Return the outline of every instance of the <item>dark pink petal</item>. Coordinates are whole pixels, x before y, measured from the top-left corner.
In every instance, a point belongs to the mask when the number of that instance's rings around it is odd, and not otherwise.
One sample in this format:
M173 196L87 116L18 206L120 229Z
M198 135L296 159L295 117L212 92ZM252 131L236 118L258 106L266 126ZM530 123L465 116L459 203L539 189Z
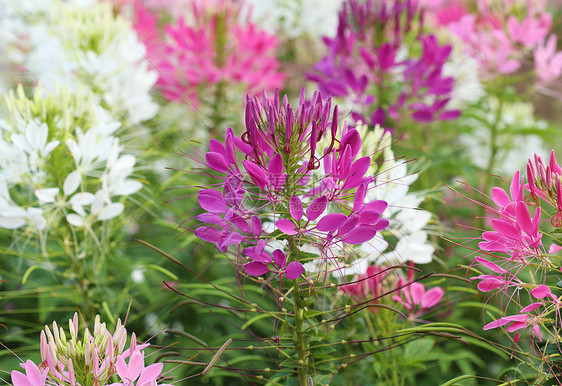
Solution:
M501 274L506 273L507 271L496 264L483 258L479 256L480 257L475 257L474 261L481 263L483 265L494 272Z
M209 189L201 190L198 196L198 201L201 207L205 210L209 212L216 213L224 213L227 211L227 207L225 203L221 192L215 190Z
M250 227L248 224L247 220L242 217L238 215L235 215L228 220L239 230L244 233L250 233L251 231Z
M295 229L295 224L291 221L287 219L281 219L276 222L276 224L277 228L281 230L284 233L288 235L294 235L298 232Z
M326 196L321 196L312 201L308 206L306 210L306 217L310 220L312 221L317 219L325 210L326 209L328 200Z
M229 173L228 165L226 160L224 156L221 154L213 152L208 152L205 156L207 164L210 168L218 171L224 173Z
M503 189L496 187L494 187L491 192L492 200L499 206L503 208L504 207L508 205L511 201L507 194Z
M137 385L142 385L151 383L151 382L156 380L156 378L160 376L163 368L163 363L155 363L143 369L141 376L137 382Z
M358 212L363 206L367 191L367 185L368 184L364 183L357 188L354 200L353 211L354 212ZM363 216L360 217L363 218Z
M361 138L359 132L355 129L350 129L343 135L340 144L340 149L345 149L346 145L349 145L351 149L351 157L355 157L361 149L361 145L362 143Z
M412 300L413 304L417 305L422 303L423 297L425 293L425 289L424 285L420 283L414 282L409 285L409 290Z
M377 232L386 229L389 225L389 220L387 219L380 219L375 225L375 229Z
M506 331L511 333L512 332L517 331L523 329L527 327L527 321L522 321L524 322L515 322L506 328Z
M227 154L225 146L219 141L216 139L211 139L209 143L209 151L212 152L218 153L224 156L225 157L227 157Z
M438 119L443 120L454 120L458 118L461 114L462 113L458 110L447 110L445 111L439 115Z
M204 223L218 224L224 221L223 220L219 215L211 213L204 213L197 216L198 220Z
M263 251L263 248L253 247L247 247L242 250L242 252L253 260L257 262L266 263L271 263L272 259L269 253L265 251Z
M251 219L251 230L254 235L254 236L259 237L262 231L262 224L259 218L255 216L252 216Z
M258 262L249 262L251 263L247 263L244 267L245 272L249 275L254 276L260 276L268 272L268 267L266 264Z
M273 259L276 265L281 268L284 268L286 264L286 255L279 249L277 249L273 251L272 256L273 254Z
M222 241L221 245L223 248L241 243L244 239L244 237L239 233L235 231L233 231Z
M529 305L528 305L522 309L521 309L520 313L527 313L532 312L539 308L539 307L543 306L543 303L541 302L536 302Z
M487 277L479 283L478 283L477 287L480 291L484 292L488 292L502 287L505 285L505 281L502 279L495 277Z
M338 230L338 234L340 235L344 235L356 227L359 222L360 216L356 214L352 214L347 220Z
M503 319L505 318L501 318L485 325L483 328L483 330L488 330L496 328L509 324L511 322L508 320Z
M520 232L516 227L514 223L505 220L499 219L492 219L492 225L495 230L505 237L509 237L515 240L521 240L522 236Z
M438 287L433 287L425 293L422 300L421 305L422 308L427 309L434 307L441 300L444 295L444 292L442 288Z
M294 219L298 221L302 218L303 214L303 206L301 200L296 196L291 196L289 204L289 210L292 217Z
M535 333L540 342L542 342L542 338L539 325L537 324L532 327L532 332Z
M295 279L299 277L303 274L304 270L303 266L300 262L294 261L290 263L286 266L285 272L285 276L286 278L291 280Z
M380 219L380 215L378 212L374 211L361 211L360 214L360 224L369 225L374 226Z
M382 214L388 206L387 202L383 200L374 200L370 202L362 209L364 210L375 211L379 213L380 214Z
M518 224L524 232L528 235L533 235L535 232L528 209L525 203L521 201L522 202L518 202L516 208L515 207L517 222Z
M222 236L221 231L215 228L207 226L203 226L198 228L195 230L195 235L199 238L205 241L214 243L218 242L222 240Z
M266 173L263 168L256 164L247 160L243 160L243 164L248 174L254 183L262 190L264 189L268 182L268 179Z
M333 232L342 226L347 220L347 216L343 214L339 213L333 213L325 216L318 221L317 228L319 231L326 232Z
M372 239L376 235L376 231L372 227L364 226L360 226L353 229L344 235L343 234L342 240L344 243L356 245L361 244Z
M535 298L539 299L542 299L547 296L551 296L552 294L550 289L548 286L541 284L533 289L532 291L531 289L531 293Z
M510 185L510 191L511 197L513 202L522 201L523 199L523 184L521 183L520 172L518 169L514 174L514 176Z
M368 170L371 162L371 158L367 156L368 157L363 157L359 159L352 164L346 177L346 183L344 184L344 188L353 188L357 186L363 182L363 178Z
M278 153L271 158L268 167L268 179L270 184L274 187L275 191L279 191L284 184L286 180L286 173L283 173L283 165L282 156Z

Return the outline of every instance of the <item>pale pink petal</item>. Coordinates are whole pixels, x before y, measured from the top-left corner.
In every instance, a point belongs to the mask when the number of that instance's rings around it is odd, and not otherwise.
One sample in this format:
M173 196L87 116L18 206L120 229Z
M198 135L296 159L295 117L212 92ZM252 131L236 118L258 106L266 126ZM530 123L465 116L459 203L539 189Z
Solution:
M143 372L142 373L137 382L137 385L143 385L153 381L161 374L163 368L163 364L161 363L156 363L144 368Z
M444 292L442 288L438 287L434 287L427 291L423 296L421 304L421 308L428 309L434 307L436 303L437 305L444 295Z
M35 386L28 379L25 375L18 371L15 371L15 370L11 372L11 376L12 382L14 386Z
M421 304L425 292L425 288L423 284L415 282L410 284L410 293L412 298L413 304Z

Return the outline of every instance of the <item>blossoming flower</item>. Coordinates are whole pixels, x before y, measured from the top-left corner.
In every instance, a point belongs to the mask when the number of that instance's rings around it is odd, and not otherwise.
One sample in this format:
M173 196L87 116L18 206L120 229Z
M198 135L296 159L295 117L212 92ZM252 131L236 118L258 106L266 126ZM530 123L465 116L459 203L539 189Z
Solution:
M399 294L393 296L393 300L394 300L402 304L406 309L411 319L415 319L437 305L444 295L443 289L439 287L434 287L426 291L424 285L418 282L414 282L399 291ZM404 280L401 279L400 284L401 286L405 284Z
M157 84L166 99L183 103L186 95L197 107L208 93L208 87L222 87L222 93L231 92L236 87L238 97L247 93L254 95L263 89L273 90L281 86L285 76L279 69L279 64L275 55L278 42L276 36L266 32L247 20L241 20L245 11L243 4L224 0L202 1L194 0L189 3L190 18L179 17L178 22L164 26L164 36L162 40L158 39L157 19L138 3L136 11L137 22L135 26L148 48L148 58L160 74Z
M195 234L203 240L215 243L223 253L232 245L242 245L237 261L249 275L260 276L269 271L283 273L290 279L298 278L303 273L303 262L331 259L335 261L352 260L353 256L336 256L333 251L345 251L348 245L358 245L372 239L377 233L388 226L388 220L380 218L388 204L381 200L367 200L366 196L375 179L367 174L372 157L360 157L362 142L357 130L344 126L342 131L338 128L337 107L332 110L330 98L325 101L317 91L310 102L305 101L303 89L298 107L294 111L286 97L281 101L277 92L271 100L264 94L261 100L257 98L248 99L246 109L246 130L241 137L236 137L231 129L227 131L224 142L212 139L203 165L216 172L216 188L200 189L197 200L204 212L197 219L206 224L195 229ZM303 258L303 248L316 247L322 256ZM265 230L264 223L274 223L272 231ZM238 160L237 153L243 155L243 161Z
M85 7L53 0L49 5L43 18L38 21L29 20L26 33L29 37L30 52L26 53L21 63L37 81L41 82L45 91L54 92L58 86L63 85L76 91L93 92L100 104L115 116L123 119L127 124L136 124L153 117L157 111L157 105L153 102L149 93L157 78L156 72L149 69L148 63L145 59L146 49L138 39L129 22L120 16L114 16L110 3L98 3Z
M86 226L90 228L94 222L108 220L122 214L124 203L113 201L113 197L133 194L142 187L142 183L129 178L135 164L135 156L121 153L122 148L114 134L121 124L110 118L106 111L93 104L92 99L74 95L66 90L51 96L41 97L41 87L36 90L33 99L27 99L21 86L16 93L12 92L5 97L6 114L0 117L0 228L15 229L26 226L39 231L48 231L60 222L63 214L69 224L78 227ZM68 162L69 153L74 164ZM17 201L13 198L17 190Z
M321 91L331 95L344 98L354 105L352 113L356 121L368 122L373 126L377 124L387 127L392 127L393 123L406 114L418 122L456 119L459 115L459 111L446 109L453 86L453 78L443 76L442 69L451 51L451 46L441 46L434 35L416 35L412 23L421 13L415 2L402 0L375 2L370 0L364 3L353 0L347 0L339 14L339 23L336 38L324 38L329 53L317 63L308 78L318 83ZM419 41L421 52L419 56L409 53L418 49L406 45L406 40L413 38ZM385 87L382 93L382 86L388 84L397 84L394 88ZM391 92L392 88L400 91ZM368 116L364 111L367 106Z

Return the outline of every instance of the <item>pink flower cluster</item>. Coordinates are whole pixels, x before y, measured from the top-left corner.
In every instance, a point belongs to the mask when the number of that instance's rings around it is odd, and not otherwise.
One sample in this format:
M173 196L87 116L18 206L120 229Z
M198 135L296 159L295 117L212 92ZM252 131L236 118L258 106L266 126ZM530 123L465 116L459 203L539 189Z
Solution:
M533 53L535 69L539 84L547 83L559 77L562 73L562 52L556 52L556 35L548 35L552 25L552 17L546 10L546 0L519 2L519 6L513 1L498 2L492 6L488 0L476 0L475 12L469 12L467 1L449 0L438 9L433 9L432 15L438 25L444 26L464 42L463 50L480 62L483 76L492 77L501 74L510 74L519 70L527 55ZM524 9L520 6L525 2Z
M559 228L562 208L562 188L560 180L561 170L552 151L548 165L537 155L528 162L527 171L528 185L519 171L515 173L508 193L503 189L496 187L492 189L491 197L497 208L487 208L499 216L491 220L492 231L483 232L479 248L484 253L474 258L474 263L492 272L476 276L472 280L479 280L478 289L486 293L493 292L503 294L510 304L514 299L520 309L517 315L503 316L484 326L485 330L507 325L507 332L514 332L530 326L535 336L541 341L540 323L555 314L559 318L559 299L546 284L545 272L552 271L560 273L557 266L551 261L550 256L562 248L555 244L551 244L547 252L543 244L543 234L549 230L541 230L541 215L545 214L551 217L551 224ZM521 299L521 291L527 291L532 304L525 305L525 301ZM544 203L555 207L557 211L554 215L548 214L549 210ZM518 333L514 341L520 340ZM551 300L536 302L546 298Z
M435 35L424 35L419 32L423 29L413 25L415 20L421 22L421 10L416 1L404 0L365 1L347 0L339 14L339 23L336 38L323 38L329 53L316 64L309 78L318 83L321 91L331 95L345 98L357 107L352 113L356 121L389 127L405 116L409 116L418 122L430 122L436 120L454 120L460 115L460 111L447 109L454 82L453 78L443 76L442 71L451 51L451 46L439 44ZM403 59L403 50L409 51ZM413 52L420 51L419 55Z
M135 29L147 47L147 57L160 74L157 84L166 99L183 103L183 98L187 96L195 105L199 104L203 92L222 82L231 87L241 85L242 91L254 95L263 90L274 90L281 87L286 75L278 69L280 65L276 56L278 41L277 37L259 28L248 20L241 20L244 9L243 3L226 0L192 0L189 7L191 19L188 21L181 17L174 23L165 25L163 39L159 34L157 18L139 3L136 4Z
M372 299L373 303L378 303L382 297L390 293L395 292L392 299L403 306L406 310L411 321L415 320L420 316L429 311L439 303L444 295L443 289L439 287L434 287L426 291L425 286L418 282L414 282L414 269L409 269L406 281L400 274L400 268L378 266L373 265L368 268L366 273L355 277L352 283L343 285L340 288L342 292L349 296L356 302L363 302L368 299Z
M205 212L196 218L204 224L195 230L195 234L203 240L214 243L223 253L231 246L238 246L237 262L249 275L258 276L271 272L290 279L296 279L303 274L303 263L331 259L354 259L343 253L348 245L357 245L371 240L375 234L388 226L388 220L380 218L387 205L385 201L366 199L368 189L374 187L375 178L367 173L371 163L371 156L361 157L362 141L357 130L344 126L343 131L338 128L337 107L332 108L330 97L325 102L317 91L307 102L303 89L298 107L294 111L286 97L281 101L277 92L272 100L264 93L262 98L248 98L246 109L246 131L238 138L229 127L223 142L212 138L203 165L216 172L214 188L200 189L197 200ZM303 253L303 249L317 249L319 256L312 261L309 253Z
M15 370L10 373L14 386L43 386L47 385L70 386L92 384L101 386L105 385L118 386L156 386L163 369L163 363L156 363L146 367L143 350L149 344L137 345L135 334L132 335L129 349L125 350L127 335L126 330L119 319L114 335L106 329L105 323L100 323L99 316L96 317L93 335L86 327L83 341L78 340L78 316L76 313L69 323L70 339L67 339L63 329L54 322L52 332L47 326L41 333L40 349L42 362L38 365L29 360L21 364L25 374ZM110 383L110 377L115 374L121 379L121 383ZM129 359L128 364L124 361Z

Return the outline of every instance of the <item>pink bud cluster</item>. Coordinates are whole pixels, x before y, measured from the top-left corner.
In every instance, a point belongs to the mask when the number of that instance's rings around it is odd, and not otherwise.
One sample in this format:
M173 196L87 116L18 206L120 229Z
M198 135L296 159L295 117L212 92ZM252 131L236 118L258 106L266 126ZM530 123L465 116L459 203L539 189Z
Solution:
M197 106L206 90L222 82L232 87L240 85L245 92L254 95L263 89L272 90L281 87L286 75L279 70L280 65L276 56L278 41L277 37L259 28L249 21L249 15L242 21L242 15L245 11L244 3L227 0L191 0L188 8L190 15L189 22L181 16L175 23L164 25L164 36L160 37L157 18L136 2L135 29L147 47L147 57L160 73L157 85L162 91L164 97L170 101L184 102L186 96Z
M272 100L264 93L262 98L248 98L246 109L246 130L241 137L235 136L231 128L227 130L224 140L211 139L205 158L204 166L216 172L213 176L215 188L200 189L197 199L204 212L196 218L204 224L196 228L195 233L200 239L214 243L223 253L231 246L237 246L237 263L248 275L259 276L271 272L292 280L300 277L304 270L303 264L331 260L335 265L339 262L348 263L355 257L344 254L347 245L355 245L367 242L388 226L388 220L380 218L387 205L386 201L366 199L368 190L374 188L375 177L367 173L372 161L370 157L362 157L362 142L358 131L345 125L342 131L338 126L337 107L332 108L331 99L324 100L319 92L315 92L311 100L307 102L303 89L298 107L294 111L286 97L281 101L277 92ZM318 255L313 257L302 250L316 250Z
M40 348L42 362L38 365L29 360L21 364L26 374L14 370L11 374L14 386L40 386L51 385L70 386L91 384L100 386L107 385L121 385L126 386L139 385L148 386L157 385L156 380L160 377L163 367L162 363L158 363L145 367L143 350L148 344L137 345L134 332L131 338L130 347L125 350L127 331L118 319L114 335L109 332L97 315L92 335L86 326L83 340L78 340L78 314L74 314L73 319L69 320L69 330L70 336L68 340L63 329L53 322L52 331L47 325L41 333ZM114 373L121 378L122 383L113 383L109 380ZM130 357L129 363L124 362Z

